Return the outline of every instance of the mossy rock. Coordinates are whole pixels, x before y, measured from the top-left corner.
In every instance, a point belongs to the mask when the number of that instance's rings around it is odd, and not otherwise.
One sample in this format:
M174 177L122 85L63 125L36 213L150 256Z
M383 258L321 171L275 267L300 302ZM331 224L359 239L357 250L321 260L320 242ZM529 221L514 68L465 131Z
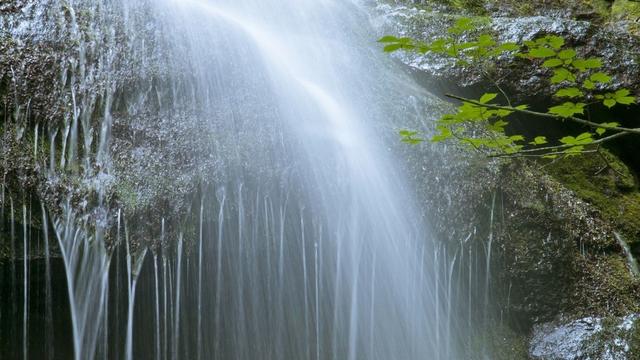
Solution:
M623 316L630 313L636 313L640 311L640 280L633 276L624 258L616 254L609 255L596 255L579 257L576 264L581 275L577 280L571 295L571 302L575 308L577 316L589 316L594 314L603 315Z
M608 314L623 315L640 310L640 281L631 274L626 261L613 236L615 228L596 206L584 200L557 179L543 173L551 167L541 168L527 162L514 161L503 166L500 184L505 222L497 239L500 248L499 255L504 266L500 283L509 284L510 301L508 311L515 324L525 330L535 322L550 321L560 313L570 317L603 316ZM611 173L601 172L597 175L601 177L599 185L606 184L622 194L636 191L635 180L628 172L626 178L619 179ZM574 158L568 160L575 166L589 170L589 161L579 162ZM556 171L570 179L577 174L562 169L558 161ZM593 180L584 182L593 185Z
M638 22L640 19L640 3L636 1L622 0L616 0L612 7L611 14L612 20L617 21L624 21L628 22L628 27L630 32L636 35L640 35L640 23Z
M581 18L585 18L594 21L603 21L609 19L611 14L611 2L606 0L537 0L531 1L509 0L435 0L427 3L432 3L444 5L454 10L463 11L473 15L485 15L498 12L506 14L510 16L525 16L540 15L547 12L558 11L563 11L563 14L569 14L570 17ZM626 4L630 1L617 1Z
M635 354L640 354L640 321L636 321L634 324L634 327L629 341L630 353Z
M548 172L555 178L572 191L580 198L594 206L602 215L605 220L609 221L625 235L626 239L632 246L640 242L640 192L635 178L627 166L614 155L604 150L602 156L586 155L558 160L548 167Z

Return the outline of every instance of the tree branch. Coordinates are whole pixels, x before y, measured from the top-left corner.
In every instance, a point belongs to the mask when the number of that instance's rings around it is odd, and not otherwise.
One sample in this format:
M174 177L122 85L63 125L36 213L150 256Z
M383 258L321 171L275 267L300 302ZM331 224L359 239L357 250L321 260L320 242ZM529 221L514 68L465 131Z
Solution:
M567 153L559 151L560 152L552 152L541 154L529 154L518 152L510 154L501 154L493 157L509 158L526 157L530 157L541 158L546 156L559 155L568 155ZM599 151L597 150L586 150L578 153L572 154L574 155L578 155L590 153L596 153Z
M502 95L510 107L512 107L512 104L510 99L506 93L499 84L498 80L493 79L487 71L481 69L480 71L481 71L487 80L491 82Z
M640 135L640 128L627 128L616 126L607 126L579 118L575 117L562 117L562 116L549 113L545 113L523 109L518 109L514 107L488 104L483 104L476 100L466 98L450 94L445 94L445 96L454 99L490 109L499 110L504 110L526 114L539 117L551 118L557 120L568 120L595 128L602 128L610 130L615 130Z
M569 144L562 144L564 145L551 146L531 149L527 149L516 152L511 154L503 153L491 154L487 156L491 157L509 157L515 155L528 154L545 151L554 151L569 148L581 145ZM611 140L630 134L629 132L618 132L618 133L596 140L588 144L583 145L585 146L598 145ZM550 154L546 153L545 154L541 154L541 156Z

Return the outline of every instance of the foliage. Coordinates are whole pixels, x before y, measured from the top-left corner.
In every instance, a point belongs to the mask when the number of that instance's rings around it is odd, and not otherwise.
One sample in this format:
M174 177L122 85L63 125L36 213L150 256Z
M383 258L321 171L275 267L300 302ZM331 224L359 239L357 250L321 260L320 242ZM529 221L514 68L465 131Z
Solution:
M437 133L429 140L436 142L454 139L490 156L527 156L551 158L564 157L599 151L600 144L628 134L640 134L640 129L623 127L617 122L606 119L591 121L590 108L600 103L609 109L618 106L635 104L636 99L627 88L612 88L612 76L602 70L603 64L599 57L580 58L576 50L567 46L563 37L548 35L520 43L502 42L489 33L480 31L478 22L470 18L459 18L448 30L446 35L426 42L404 37L385 36L378 40L384 47L385 52L407 51L423 54L431 53L451 58L457 66L474 67L494 86L497 92L484 94L478 99L469 99L447 93L449 98L461 101L455 112L443 115L437 122ZM530 61L532 65L544 69L549 76L549 83L557 89L554 95L555 104L544 111L534 111L526 104L513 104L490 69L500 58L515 57ZM551 140L542 135L535 135L529 138L518 134L508 134L505 130L514 114L524 115L527 119L544 118L560 121L571 121L582 125L589 130L578 134L568 134L558 139ZM403 130L399 132L403 142L416 145L424 140L417 131ZM468 131L479 128L485 131Z

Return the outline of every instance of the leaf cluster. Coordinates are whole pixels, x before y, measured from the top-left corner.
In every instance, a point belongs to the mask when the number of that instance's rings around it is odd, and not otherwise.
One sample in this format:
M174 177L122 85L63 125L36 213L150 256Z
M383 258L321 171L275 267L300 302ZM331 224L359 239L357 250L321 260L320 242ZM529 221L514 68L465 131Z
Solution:
M640 129L621 128L619 123L611 121L592 121L588 115L591 107L599 103L610 109L616 106L635 104L636 98L627 88L612 88L612 76L602 70L603 64L602 59L597 57L580 57L575 49L568 47L563 36L547 35L520 43L502 42L486 31L479 31L481 25L470 18L459 18L448 30L446 35L427 42L404 37L385 36L378 40L384 47L384 52L407 51L423 54L432 53L452 58L459 66L476 66L485 67L487 63L495 63L499 57L510 56L525 59L548 74L550 84L558 90L554 94L555 103L545 111L532 111L527 104L512 105L509 97L489 72L482 72L489 81L494 84L498 92L484 94L478 99L468 99L452 95L447 96L461 101L455 112L443 115L437 122L437 133L429 139L433 142L441 142L452 138L477 150L487 152L493 156L534 156L550 158L576 155L594 151L592 147L628 133L640 134ZM526 139L523 135L507 134L505 130L512 116L517 113L531 118L539 117L564 121L569 120L587 126L590 130L574 135L567 135L553 141L554 145L549 145L550 141L544 136L538 134ZM401 140L412 145L425 141L417 131L400 130ZM488 131L468 135L469 125L482 124ZM609 131L614 135L605 135Z

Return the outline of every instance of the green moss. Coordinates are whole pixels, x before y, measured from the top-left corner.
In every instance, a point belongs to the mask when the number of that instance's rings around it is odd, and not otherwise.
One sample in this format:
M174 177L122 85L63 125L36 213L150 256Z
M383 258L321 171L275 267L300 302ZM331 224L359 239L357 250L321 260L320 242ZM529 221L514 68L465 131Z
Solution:
M610 7L610 2L603 0L536 0L532 1L510 0L436 0L435 3L443 4L455 10L463 10L475 15L487 15L493 9L499 9L506 12L512 16L529 16L539 14L541 10L554 10L554 9L567 11L577 16L581 16L590 15L589 18L593 20L605 20L609 18L611 12Z
M577 265L581 270L581 275L575 285L571 301L574 308L578 309L577 316L601 315L622 316L640 311L640 281L633 277L624 258L615 253L611 255L599 255L588 257L582 257L578 259Z
M636 180L627 166L611 153L604 151L602 157L591 155L587 155L559 160L548 167L549 173L582 199L588 202L601 212L602 216L616 226L628 239L632 243L639 241L640 237L640 193Z
M638 359L634 355L638 354L633 347L636 328L639 322L631 318L608 316L601 321L602 330L595 333L588 339L588 344L583 355L587 358L599 359L605 357L606 354L627 354L632 357L623 357L626 359ZM625 323L627 321L634 321L630 331Z
M118 184L115 189L115 193L116 197L121 204L121 205L125 210L133 212L142 205L139 201L140 196L138 191L135 186L131 183L125 180L121 180Z
M622 0L616 0L612 6L611 12L611 16L613 20L620 20L629 22L629 30L636 35L640 34L640 25L637 20L640 19L640 3L636 1Z
M449 0L450 6L454 7L454 8L467 10L474 14L481 15L486 13L486 0Z
M633 327L631 335L629 341L629 353L632 354L640 354L640 320L636 320Z

